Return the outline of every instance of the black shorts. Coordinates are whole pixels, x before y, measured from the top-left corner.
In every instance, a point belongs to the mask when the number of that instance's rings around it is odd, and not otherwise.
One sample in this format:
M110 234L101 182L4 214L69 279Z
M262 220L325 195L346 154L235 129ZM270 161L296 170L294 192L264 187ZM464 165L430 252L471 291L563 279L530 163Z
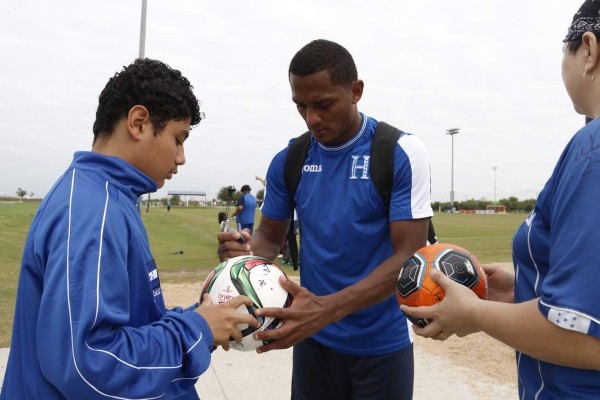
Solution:
M380 356L355 356L342 354L311 339L308 339L294 346L293 353L292 392L291 399L295 400L411 400L413 395L414 363L413 346L411 345L398 352Z

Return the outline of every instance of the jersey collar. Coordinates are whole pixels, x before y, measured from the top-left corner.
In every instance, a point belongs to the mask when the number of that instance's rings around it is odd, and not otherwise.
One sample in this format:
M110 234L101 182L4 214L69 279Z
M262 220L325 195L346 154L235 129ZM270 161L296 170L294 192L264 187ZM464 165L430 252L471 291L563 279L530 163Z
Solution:
M317 142L317 143L323 150L328 151L339 151L347 148L353 145L362 135L364 133L368 117L360 112L359 113L361 116L361 124L356 134L346 142L342 144L334 146L327 146Z

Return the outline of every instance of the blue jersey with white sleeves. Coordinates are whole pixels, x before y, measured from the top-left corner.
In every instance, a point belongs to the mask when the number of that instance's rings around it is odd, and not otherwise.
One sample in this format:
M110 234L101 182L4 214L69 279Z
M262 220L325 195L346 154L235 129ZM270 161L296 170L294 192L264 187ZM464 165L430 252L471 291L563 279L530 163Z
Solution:
M25 245L19 282L11 348L0 399L199 399L193 386L197 379L208 367L213 339L209 326L199 314L191 309L165 309L157 268L150 251L147 235L136 206L136 199L144 193L156 191L156 184L148 177L122 159L89 152L77 152L71 165L43 201L32 223Z
M513 255L515 271L515 302L523 302L540 297L539 310L551 322L563 328L600 338L600 291L597 284L600 280L600 237L597 232L600 222L600 119L596 119L585 126L573 137L563 152L550 178L539 195L535 208L519 228L513 240ZM600 371L585 370L560 366L535 359L517 352L520 399L531 399L599 398L600 394Z
M395 170L389 217L384 202L370 178L369 164L371 143L378 121L361 114L362 122L360 129L348 142L337 146L325 146L312 139L293 202L284 183L284 161L287 154L287 148L275 156L268 170L266 195L261 213L275 221L289 218L296 203L301 236L300 257L301 284L318 296L334 293L363 279L393 253L389 227L390 221L419 219L433 216L430 201L430 175L428 155L423 145L413 134L402 134L396 146L394 160ZM406 320L393 296L378 304L359 311L325 327L312 338L342 353L356 355L381 355L400 350L412 343Z

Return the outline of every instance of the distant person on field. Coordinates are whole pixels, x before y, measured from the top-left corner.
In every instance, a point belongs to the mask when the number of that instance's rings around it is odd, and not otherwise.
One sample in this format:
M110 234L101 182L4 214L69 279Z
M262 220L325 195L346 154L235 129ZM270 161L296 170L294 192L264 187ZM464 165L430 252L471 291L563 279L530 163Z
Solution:
M168 199L167 202L167 211L169 212L171 208L171 206L172 204L170 199Z
M26 240L19 281L10 354L0 396L1 400L198 399L194 386L197 379L209 366L212 346L229 347L230 337L242 340L237 324L257 324L256 319L236 311L239 306L252 304L248 298L239 296L224 304L213 305L208 294L200 307L165 309L158 272L135 201L144 193L154 192L176 173L185 160L184 145L192 127L201 121L202 115L189 81L178 71L159 61L147 59L139 59L110 78L100 96L93 128L94 137L91 151L76 152L71 164L40 205Z
M394 144L394 179L389 210L372 181L368 161L374 134L379 122L358 110L364 87L351 54L339 44L326 40L315 40L300 49L291 60L288 75L293 103L311 133L311 142L297 189L292 199L284 181L284 162L289 148L276 154L268 169L266 194L259 227L249 240L252 253L271 260L276 257L286 235L295 205L300 225L300 286L287 279L281 285L295 297L290 308L264 308L257 310L257 315L278 317L285 321L283 327L254 334L258 339L274 341L256 349L262 352L293 346L292 400L368 399L403 400L412 398L414 370L413 347L406 320L394 296L396 280L403 262L418 249L426 244L429 220L433 214L430 203L430 175L428 154L421 141L414 135L404 134ZM219 253L221 259L243 254L248 250L235 241L236 233L220 233Z
M241 189L242 196L237 201L236 209L232 215L232 217L236 217L238 228L240 232L244 229L248 229L251 235L252 234L254 225L255 215L257 204L256 198L250 193L252 188L248 185L243 185Z
M445 289L445 298L436 306L414 308L402 306L404 311L417 317L433 319L425 328L414 327L416 334L442 340L454 334L461 337L476 332L484 332L517 350L519 399L600 399L600 283L600 256L598 236L600 221L600 62L600 1L587 0L574 16L563 45L562 76L566 90L577 112L593 119L573 136L561 155L553 172L537 199L536 207L518 229L513 239L514 274L499 267L487 267L490 301L481 300L470 290L439 273L431 276Z

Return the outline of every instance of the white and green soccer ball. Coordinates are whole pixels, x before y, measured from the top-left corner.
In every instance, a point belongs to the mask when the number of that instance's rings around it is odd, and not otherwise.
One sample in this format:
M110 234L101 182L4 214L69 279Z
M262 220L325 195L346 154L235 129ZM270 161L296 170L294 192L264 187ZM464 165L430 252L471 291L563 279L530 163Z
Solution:
M225 261L220 264L210 273L205 282L201 294L201 298L204 293L210 294L214 303L223 303L239 295L245 295L252 300L253 306L241 306L238 311L247 312L255 317L255 309L267 307L277 307L284 308L289 306L292 301L292 296L282 288L279 282L280 276L285 276L284 272L276 265L264 258L255 256L239 256ZM254 332L275 329L283 324L282 320L270 317L260 317L261 326L257 329L246 324L238 326L242 332L242 340L239 344L232 340L229 347L241 351L251 351L269 342L256 340L252 336Z

